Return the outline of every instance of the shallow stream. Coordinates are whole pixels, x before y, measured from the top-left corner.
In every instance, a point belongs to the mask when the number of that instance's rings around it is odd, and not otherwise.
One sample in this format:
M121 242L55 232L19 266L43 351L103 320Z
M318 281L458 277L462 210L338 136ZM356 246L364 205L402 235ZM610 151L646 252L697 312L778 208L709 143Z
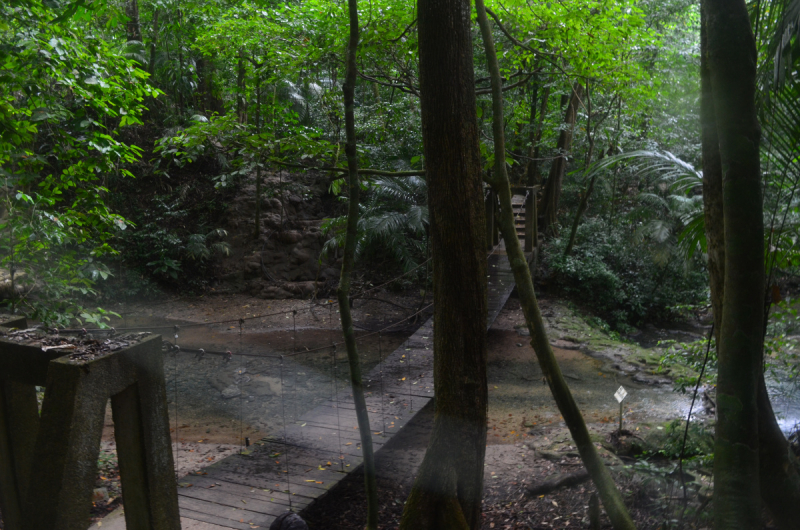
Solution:
M283 426L340 392L349 385L349 370L340 330L336 329L335 316L317 327L305 322L303 327L294 327L288 315L279 315L258 326L246 325L241 334L238 324L210 326L154 316L125 319L124 327L149 327L182 349L165 352L164 364L173 437L188 442L243 444L271 436L279 436ZM647 329L634 338L644 347L597 338L594 331L569 324L580 319L555 303L543 306L554 350L575 399L592 431L609 431L619 425L620 406L613 394L622 386L628 394L623 403L624 426L653 425L688 415L692 395L674 392L670 380L653 372L654 365L639 360L643 351L652 353L661 339L696 340L705 332L702 328ZM501 314L489 334L489 443L510 443L552 427L564 426L527 338L518 330L521 315L512 303ZM360 332L359 350L365 375L404 342L412 331L372 334ZM770 379L769 388L782 429L788 431L800 418L800 400L794 384ZM698 397L693 410L696 422L714 418L704 409L702 397ZM201 356L195 351L201 347L208 352ZM230 356L209 353L231 351ZM179 325L176 340L173 325Z

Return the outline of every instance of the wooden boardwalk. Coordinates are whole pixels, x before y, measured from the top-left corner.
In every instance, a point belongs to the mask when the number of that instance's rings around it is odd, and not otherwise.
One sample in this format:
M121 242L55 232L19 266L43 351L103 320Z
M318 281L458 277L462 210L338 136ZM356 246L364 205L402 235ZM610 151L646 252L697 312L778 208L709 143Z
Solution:
M246 454L233 455L196 473L180 478L179 499L182 518L191 525L196 522L236 529L267 528L278 515L288 510L300 511L322 496L362 463L360 438L350 389L340 392L325 403L309 411L285 426L284 432L273 438L256 442ZM433 336L432 319L428 319L405 343L365 376L366 395L374 448L376 453L433 398ZM514 287L514 280L502 244L489 257L489 310L488 327L492 324L508 299Z

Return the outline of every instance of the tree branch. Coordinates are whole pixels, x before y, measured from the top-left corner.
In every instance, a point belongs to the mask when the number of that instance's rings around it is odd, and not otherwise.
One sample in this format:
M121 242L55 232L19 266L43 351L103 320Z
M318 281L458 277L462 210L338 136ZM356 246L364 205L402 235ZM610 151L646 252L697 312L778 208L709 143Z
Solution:
M486 7L486 12L490 15L501 31L513 44L524 49L537 56L541 57L557 69L568 78L573 77L568 73L559 65L554 61L551 54L534 49L516 38L510 33L500 21L497 15L493 11Z
M528 82L533 75L533 73L531 73L522 80L516 83L502 87L502 91L505 92L513 89L523 85ZM476 95L484 94L488 94L492 92L492 88L488 88L484 89L479 89L475 91Z
M394 39L391 39L387 42L396 42L402 39L403 36L415 25L416 25L417 20L416 16L415 18L412 22L408 24L402 33L398 37Z
M376 83L383 86L399 89L400 91L414 95L419 97L418 90L412 85L398 84L382 81L374 77L365 74L361 72L357 72L359 76L365 79Z

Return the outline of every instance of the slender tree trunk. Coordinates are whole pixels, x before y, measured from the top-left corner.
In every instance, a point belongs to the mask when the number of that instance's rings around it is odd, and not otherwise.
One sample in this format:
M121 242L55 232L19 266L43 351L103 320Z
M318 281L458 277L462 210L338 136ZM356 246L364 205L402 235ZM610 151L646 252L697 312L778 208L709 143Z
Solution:
M237 70L237 87L238 91L237 96L237 115L239 123L247 123L246 83L246 66L244 58L244 50L240 48Z
M214 83L215 65L213 57L200 57L197 61L197 70L199 81L198 86L197 99L198 107L208 114L219 113L220 109L219 99L214 94Z
M178 84L177 88L178 96L178 114L183 115L185 106L184 101L184 94L182 78L185 74L184 64L183 45L181 37L182 37L182 11L178 9L179 29L178 47L179 67L179 79L181 80Z
M572 225L568 242L564 251L564 257L568 257L573 249L580 221L588 206L588 200L593 192L596 178L596 174L592 176L586 189L582 194Z
M542 207L543 222L541 226L543 231L555 235L557 228L557 216L563 179L574 133L573 132L577 114L577 109L580 101L581 85L576 82L573 87L565 113L564 123L565 127L561 130L557 144L557 157L552 162L543 194Z
M262 159L260 147L258 150L256 164L256 187L255 210L255 229L254 236L257 240L260 236L261 207L262 197L261 166ZM258 69L254 69L256 80L256 130L257 136L261 134L261 74Z
M371 429L364 394L360 363L350 307L350 285L358 236L360 184L359 180L354 113L354 95L357 73L356 58L359 39L359 24L357 6L357 0L348 0L349 22L350 32L347 50L345 81L343 87L345 111L346 144L345 149L348 167L348 185L349 199L346 236L342 268L337 294L342 326L346 344L353 396L360 434L364 466L365 487L367 499L367 530L377 530L378 518L378 505L376 475Z
M764 282L763 221L759 150L760 131L755 105L756 49L744 0L704 0L702 7L705 26L705 49L718 137L722 177L725 254L721 328L720 332L717 395L718 422L716 428L714 475L715 527L719 530L733 528L760 528L758 413L757 401L759 373L761 369Z
M156 46L158 31L158 25L159 11L157 8L154 12L152 24L153 24L152 32L152 36L150 44L150 57L148 67L148 71L150 75L151 81L154 75L155 67Z
M486 369L487 268L484 212L474 82L470 0L418 0L419 60L423 141L429 192L430 232L434 281L434 362L436 406L434 425L429 446L406 505L400 526L401 530L478 530L481 526L481 506L485 455L488 393Z
M536 95L539 91L538 88L541 83L537 75L536 77L537 89L531 103L531 125L535 121L536 125L532 132L530 139L530 147L528 152L529 156L532 160L528 161L526 169L526 186L534 186L539 184L541 180L541 176L539 170L540 145L543 129L543 122L546 114L550 91L550 85L544 87L539 103L538 119L536 119Z
M133 41L142 42L142 37L139 14L138 0L128 0L125 7L126 15L129 19L126 25L126 36L128 41Z
M476 0L476 9L485 47L492 84L493 108L493 126L495 165L492 186L497 192L501 203L500 225L517 287L521 304L532 339L531 343L558 407L570 431L589 474L597 487L604 505L615 529L636 530L634 525L609 472L598 455L580 411L573 398L550 346L535 294L529 268L516 233L511 204L511 194L505 161L505 145L503 119L502 79L483 0Z
M707 38L704 14L701 26L701 104L703 167L703 192L708 261L712 307L714 315L716 343L720 344L719 331L723 316L725 252L724 243L722 170L707 53ZM766 389L763 368L758 372L758 413L759 479L762 500L768 507L781 530L794 530L800 518L800 475L798 471L796 458L790 453L786 439L777 423Z
M593 175L586 189L581 195L580 201L573 221L567 245L564 252L564 257L569 256L573 248L580 221L588 206L588 200L593 192L596 179L596 175ZM589 81L587 79L586 88L586 97L587 113L586 134L589 147L587 153L585 163L585 168L588 168L593 156L595 145L595 140L592 131L592 125L591 121L592 111L592 104ZM602 150L599 158L603 158Z

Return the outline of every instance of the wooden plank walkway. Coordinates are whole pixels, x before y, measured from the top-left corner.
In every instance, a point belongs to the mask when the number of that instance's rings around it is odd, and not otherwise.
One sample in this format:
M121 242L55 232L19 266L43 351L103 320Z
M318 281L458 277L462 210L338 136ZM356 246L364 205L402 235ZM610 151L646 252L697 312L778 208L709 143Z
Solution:
M274 438L262 440L251 446L249 453L233 455L194 474L180 478L179 499L182 518L225 528L242 529L267 528L278 515L288 510L300 511L325 494L349 473L362 463L360 438L351 394L348 388L285 426L284 432ZM433 398L433 321L429 318L405 343L365 376L365 388L374 448L376 453ZM488 327L492 324L508 299L514 287L514 280L502 244L489 257L489 310Z

